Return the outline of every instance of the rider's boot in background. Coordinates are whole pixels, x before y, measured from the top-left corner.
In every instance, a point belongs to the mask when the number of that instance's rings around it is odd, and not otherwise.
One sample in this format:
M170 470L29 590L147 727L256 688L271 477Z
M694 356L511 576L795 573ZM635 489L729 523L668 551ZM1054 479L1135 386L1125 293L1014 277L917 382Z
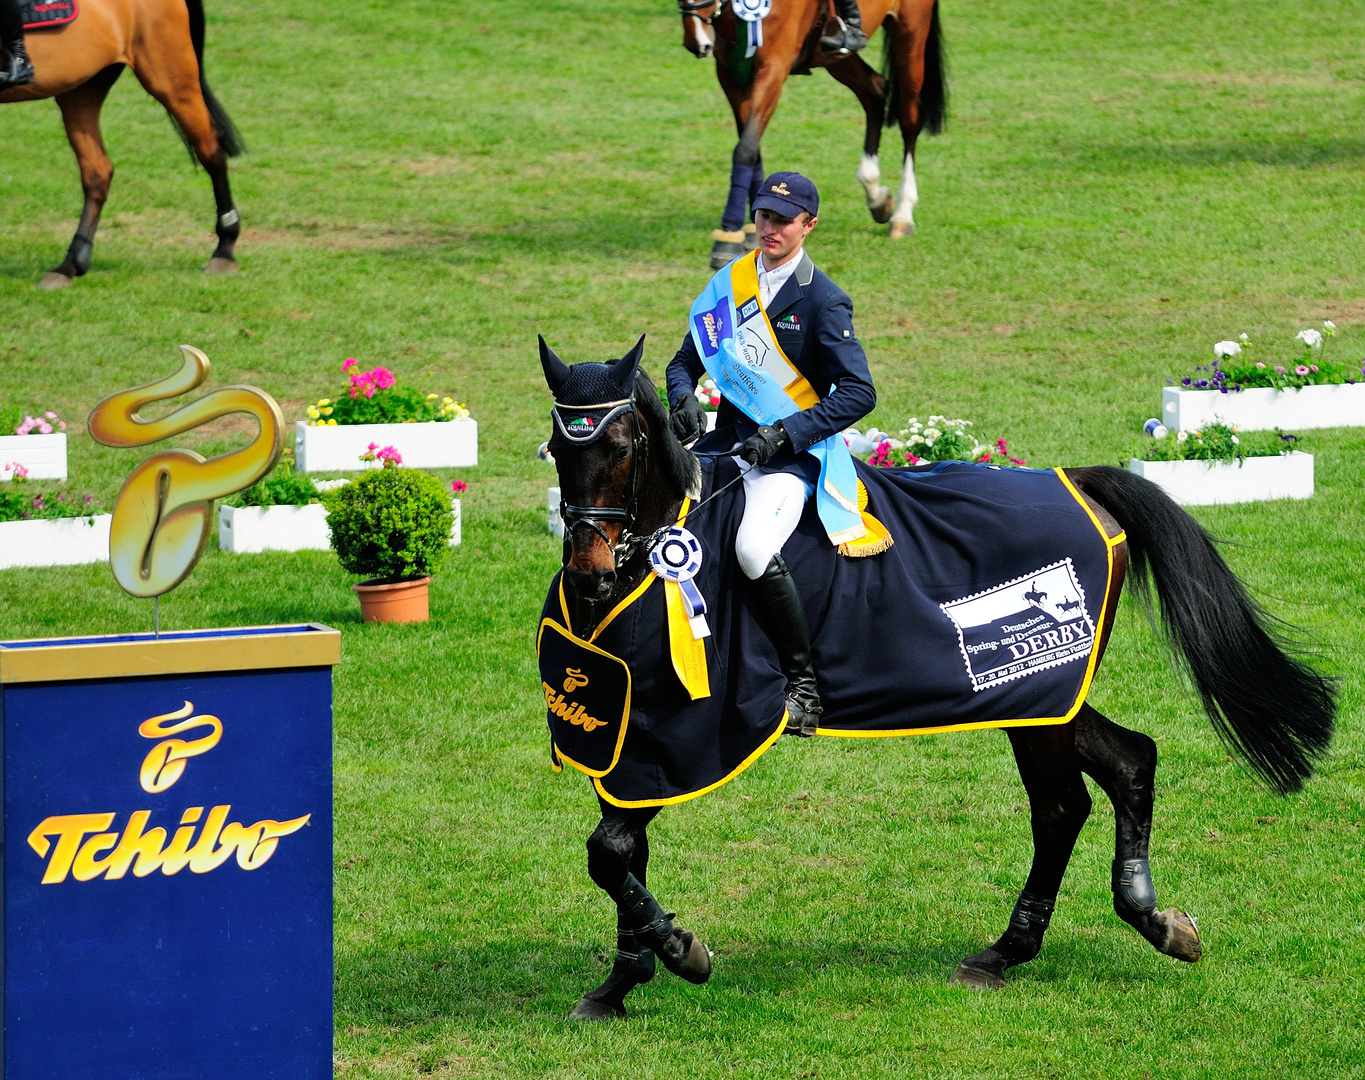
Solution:
M5 51L0 60L0 90L15 86L26 85L34 82L34 69L25 49L23 26L22 6L19 0L0 0L0 47Z
M841 26L838 32L832 35L821 37L819 44L821 51L827 54L847 55L862 49L867 45L867 39L862 28L861 16L857 0L835 0Z
M787 680L786 705L788 712L787 733L805 737L815 734L823 711L817 689L806 617L797 588L781 555L775 555L761 576L750 583L755 604L754 611L763 629L777 649L781 669Z

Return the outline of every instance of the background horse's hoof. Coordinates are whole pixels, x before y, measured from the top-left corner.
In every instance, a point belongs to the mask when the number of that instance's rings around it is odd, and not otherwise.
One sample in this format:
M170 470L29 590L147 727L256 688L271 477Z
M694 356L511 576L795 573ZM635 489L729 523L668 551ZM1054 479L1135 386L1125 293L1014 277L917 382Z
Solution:
M40 287L45 290L53 290L67 287L73 284L73 278L57 270L53 270L46 273L39 283Z
M710 256L710 268L714 270L722 269L732 261L745 253L745 234L742 229L732 233L717 229L713 231L713 245Z
M1004 960L992 950L988 949L963 960L948 980L950 985L963 985L973 990L980 991L1001 989L1005 984L1004 973L1005 969Z
M568 1017L569 1021L580 1022L596 1022L614 1019L624 1019L628 1013L623 1005L611 1005L585 996L578 1004Z
M213 256L204 269L204 273L216 275L231 275L237 273L239 268L237 261L233 259Z
M890 225L888 236L892 239L898 239L915 234L916 228L913 221L895 221L893 220Z
M1175 908L1168 908L1160 914L1167 925L1168 935L1166 946L1161 950L1166 954L1180 960L1192 963L1198 961L1202 955L1202 940L1193 919L1185 913Z
M880 202L868 208L875 222L883 225L889 221L894 211L896 203L895 197L888 188L882 188L883 195Z

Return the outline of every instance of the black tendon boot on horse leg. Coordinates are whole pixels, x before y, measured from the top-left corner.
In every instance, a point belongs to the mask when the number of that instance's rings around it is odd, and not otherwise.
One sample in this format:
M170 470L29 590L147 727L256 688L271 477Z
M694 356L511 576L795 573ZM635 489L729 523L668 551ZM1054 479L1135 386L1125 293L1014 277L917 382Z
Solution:
M1091 801L1084 782L1076 750L1073 722L1065 725L1006 729L1029 797L1035 852L1031 871L1010 918L1008 929L991 947L964 959L949 980L979 990L1003 987L1005 971L1037 956L1055 904L1057 893L1076 840L1091 810Z
M1174 907L1159 912L1148 861L1157 756L1156 744L1146 735L1118 726L1088 705L1083 706L1075 721L1077 751L1084 771L1097 781L1115 806L1116 840L1112 881L1115 913L1134 928L1160 952L1187 962L1197 961L1202 953L1202 942L1192 916Z
M570 1015L571 1020L593 1021L625 1017L624 997L635 987L654 977L656 953L668 969L694 983L704 983L710 974L710 952L696 936L671 924L672 915L663 911L644 885L648 859L647 823L658 813L658 807L630 811L602 803L603 818L587 843L589 875L617 904L617 951L609 977L602 984L584 996Z
M861 50L867 45L867 39L863 30L858 0L835 0L841 26L836 34L821 37L819 43L820 48L825 54L846 55Z
M787 680L786 703L788 714L786 733L808 738L815 734L823 711L815 677L808 627L798 590L782 557L775 554L762 575L749 583L755 602L754 611L764 631L777 649L781 670Z

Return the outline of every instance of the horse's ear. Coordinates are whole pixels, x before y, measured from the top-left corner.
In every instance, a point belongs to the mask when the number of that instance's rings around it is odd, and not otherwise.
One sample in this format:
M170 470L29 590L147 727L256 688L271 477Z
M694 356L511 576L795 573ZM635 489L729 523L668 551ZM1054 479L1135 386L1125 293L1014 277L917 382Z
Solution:
M614 383L619 388L624 396L630 396L633 390L636 376L642 359L645 336L643 334L634 347L624 356L611 365L611 372Z
M538 335L540 357L544 374L548 385L553 394L557 395L570 373L568 366L564 364L550 348L542 335Z

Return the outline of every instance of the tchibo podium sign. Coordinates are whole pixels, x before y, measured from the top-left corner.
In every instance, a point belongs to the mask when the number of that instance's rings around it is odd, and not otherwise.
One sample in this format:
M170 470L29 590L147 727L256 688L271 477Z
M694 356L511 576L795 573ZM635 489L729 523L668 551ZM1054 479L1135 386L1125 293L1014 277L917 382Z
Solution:
M334 629L310 625L0 643L0 719L3 723L3 1075L6 1080L176 1078L191 1080L321 1080L332 1075L332 858L331 667L340 657L340 636Z

